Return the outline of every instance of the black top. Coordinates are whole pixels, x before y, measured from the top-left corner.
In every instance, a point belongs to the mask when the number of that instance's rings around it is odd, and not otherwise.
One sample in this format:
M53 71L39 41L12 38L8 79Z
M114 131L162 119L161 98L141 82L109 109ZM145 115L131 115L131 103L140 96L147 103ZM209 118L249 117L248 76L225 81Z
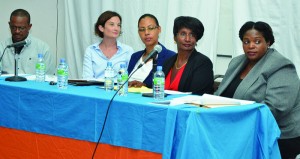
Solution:
M190 56L186 65L179 83L178 90L178 91L185 92L191 92L194 94L202 95L203 93L212 94L213 92L213 86L214 82L213 75L213 66L211 60L206 56L194 49ZM163 66L163 71L166 77L167 75L174 65L176 61L178 54L177 54L170 58L170 59L166 60Z
M233 96L237 88L243 79L240 78L239 73L232 81L228 86L223 92L221 95L221 96L226 97L233 98Z

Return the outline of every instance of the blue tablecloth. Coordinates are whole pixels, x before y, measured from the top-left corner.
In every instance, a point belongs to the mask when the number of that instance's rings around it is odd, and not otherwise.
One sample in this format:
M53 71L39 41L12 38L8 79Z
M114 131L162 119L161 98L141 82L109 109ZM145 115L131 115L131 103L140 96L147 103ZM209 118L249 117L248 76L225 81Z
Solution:
M106 125L101 141L103 143L154 152L162 153L164 158L181 158L185 159L204 158L280 158L277 139L280 135L280 131L273 116L267 106L263 104L255 104L243 106L218 108L210 109L197 107L189 105L172 106L164 106L151 104L152 98L143 97L139 94L129 93L127 97L116 96L111 106ZM64 137L95 142L97 141L103 124L105 114L110 100L115 92L106 92L97 86L70 86L65 90L59 90L56 86L52 86L45 82L40 83L32 81L20 82L8 82L0 77L0 126L33 132ZM172 98L175 96L168 96L167 98Z

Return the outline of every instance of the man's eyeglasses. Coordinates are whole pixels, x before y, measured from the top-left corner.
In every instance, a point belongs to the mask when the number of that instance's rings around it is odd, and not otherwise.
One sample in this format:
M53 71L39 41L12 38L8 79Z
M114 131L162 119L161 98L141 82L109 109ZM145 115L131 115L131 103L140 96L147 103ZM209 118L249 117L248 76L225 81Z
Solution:
M180 38L186 38L188 36L190 38L195 38L195 35L192 33L188 34L184 32L180 32L182 33L177 33L177 36L178 34Z
M15 26L10 26L10 29L13 31L20 30L18 31L23 31L28 27L23 26L19 27Z
M143 28L138 28L138 31L141 32L145 32L146 30L150 32L159 27L157 26L150 26L146 28L142 27Z

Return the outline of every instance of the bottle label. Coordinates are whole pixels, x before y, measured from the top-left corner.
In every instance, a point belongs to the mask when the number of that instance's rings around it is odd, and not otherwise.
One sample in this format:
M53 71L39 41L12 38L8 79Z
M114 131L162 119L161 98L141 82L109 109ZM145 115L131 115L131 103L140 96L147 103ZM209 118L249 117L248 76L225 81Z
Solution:
M57 72L58 75L63 76L67 76L69 74L63 69L58 69Z
M122 77L122 81L126 81L128 78L128 74L122 74L121 79Z
M45 70L45 64L39 63L36 64L36 69L41 70Z
M165 84L165 82L164 78L154 78L153 80L153 84L156 85Z
M109 79L106 79L105 81L105 85L108 86L112 85L113 83L113 81Z

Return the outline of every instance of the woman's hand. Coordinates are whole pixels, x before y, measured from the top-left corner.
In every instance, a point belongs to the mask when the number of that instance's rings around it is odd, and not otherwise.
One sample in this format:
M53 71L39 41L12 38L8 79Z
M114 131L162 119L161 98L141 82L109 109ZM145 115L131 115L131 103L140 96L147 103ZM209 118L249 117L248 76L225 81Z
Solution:
M141 88L139 87L145 86L145 84L139 81L138 81L134 80L136 81L132 81L128 83L128 86L131 87L136 87Z

